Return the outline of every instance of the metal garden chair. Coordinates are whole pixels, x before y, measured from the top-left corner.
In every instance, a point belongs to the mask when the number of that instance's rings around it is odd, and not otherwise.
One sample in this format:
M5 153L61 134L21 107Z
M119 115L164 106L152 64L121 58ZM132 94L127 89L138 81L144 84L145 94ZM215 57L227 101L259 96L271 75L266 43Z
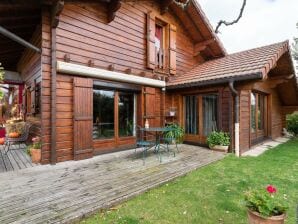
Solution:
M148 132L143 128L139 126L136 126L137 143L136 141L137 147L140 147L142 149L143 159L143 165L145 165L145 160L147 153L148 150L156 146L156 141L155 136ZM135 150L135 156L136 154L137 148Z
M18 144L20 149L21 145L21 144L25 144L29 136L29 133L31 125L30 123L26 123L24 129L24 130L20 137L16 138L10 138L7 133L7 135L5 139L5 143L4 150L6 155L10 149L11 145L13 145Z

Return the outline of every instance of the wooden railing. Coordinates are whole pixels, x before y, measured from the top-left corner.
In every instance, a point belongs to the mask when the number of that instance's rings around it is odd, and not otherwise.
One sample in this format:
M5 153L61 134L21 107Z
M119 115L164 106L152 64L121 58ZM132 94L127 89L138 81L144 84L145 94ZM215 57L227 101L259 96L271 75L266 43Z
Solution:
M155 56L156 64L155 62L156 68L162 69L166 69L166 59L165 61L166 55L166 51L163 49L159 48L155 48Z

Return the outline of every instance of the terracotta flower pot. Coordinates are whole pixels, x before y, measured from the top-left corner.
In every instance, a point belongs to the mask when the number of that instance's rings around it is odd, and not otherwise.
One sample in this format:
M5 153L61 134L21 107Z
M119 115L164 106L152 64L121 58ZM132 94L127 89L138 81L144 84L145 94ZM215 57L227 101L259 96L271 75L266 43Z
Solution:
M41 159L41 149L31 149L30 151L31 155L31 159L33 163L40 163Z
M278 216L273 216L265 218L260 215L259 213L252 211L248 209L248 213L247 211L248 217L248 223L251 224L284 224L286 216L287 215L283 214Z
M213 145L215 146L210 146L209 145L210 149L217 151L226 152L228 152L228 150L229 146Z

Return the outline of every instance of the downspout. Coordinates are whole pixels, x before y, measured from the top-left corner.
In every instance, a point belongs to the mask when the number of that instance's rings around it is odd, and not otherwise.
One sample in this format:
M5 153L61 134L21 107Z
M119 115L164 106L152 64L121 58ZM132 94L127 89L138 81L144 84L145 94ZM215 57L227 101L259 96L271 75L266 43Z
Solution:
M229 83L229 87L231 91L234 98L235 103L234 116L234 130L235 148L235 153L238 158L240 156L240 152L239 131L239 94L237 90L235 89L234 84L234 80L230 80Z

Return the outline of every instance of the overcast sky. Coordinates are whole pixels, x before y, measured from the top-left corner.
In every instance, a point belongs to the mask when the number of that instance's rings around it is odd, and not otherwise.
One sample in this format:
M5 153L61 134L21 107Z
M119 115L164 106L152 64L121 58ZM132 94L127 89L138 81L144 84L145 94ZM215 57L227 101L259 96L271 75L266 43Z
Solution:
M298 21L298 0L247 0L247 4L243 16L238 23L231 26L221 26L219 37L223 43L228 52L231 53L277 42L283 41L287 39L292 40L294 36L298 37L298 31L296 28L296 24ZM221 19L228 20L234 20L238 15L242 4L242 0L197 0L200 4L215 29L217 22Z

